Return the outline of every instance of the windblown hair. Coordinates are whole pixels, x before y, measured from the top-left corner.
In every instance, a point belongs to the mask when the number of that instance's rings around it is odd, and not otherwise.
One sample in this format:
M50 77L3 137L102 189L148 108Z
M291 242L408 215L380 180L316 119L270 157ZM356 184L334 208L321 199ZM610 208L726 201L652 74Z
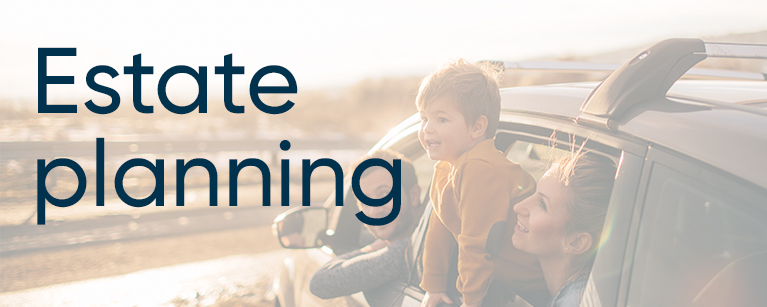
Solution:
M593 241L590 251L585 254L587 259L582 259L584 269L590 269L596 249L599 245L603 226L617 170L615 163L610 158L589 152L582 152L580 150L556 161L549 170L550 174L559 180L566 188L566 197L565 206L570 216L566 229L570 233L578 233L583 232L591 234Z
M467 126L473 125L480 116L484 115L489 120L485 135L487 139L492 139L497 129L500 115L500 96L498 79L502 72L498 67L488 63L473 64L463 59L459 59L447 63L421 81L420 89L416 98L416 105L419 110L423 110L428 105L435 100L441 98L449 99L464 116Z

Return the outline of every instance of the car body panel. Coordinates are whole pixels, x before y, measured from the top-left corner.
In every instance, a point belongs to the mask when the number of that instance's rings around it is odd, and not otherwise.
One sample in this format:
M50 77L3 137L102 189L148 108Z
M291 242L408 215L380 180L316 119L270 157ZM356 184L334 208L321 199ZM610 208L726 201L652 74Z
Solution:
M767 170L767 159L764 159L767 148L767 117L733 110L704 110L687 113L669 113L649 110L643 113L636 120L632 121L621 127L622 131L632 134L683 154L692 158L717 167L762 187L767 189L767 176L753 169Z
M634 137L669 148L706 163L717 166L762 187L767 189L767 176L751 171L755 169L767 169L767 159L762 158L767 150L767 117L735 110L707 106L693 101L676 99L663 99L654 101L648 101L629 113L629 118L624 118L618 130ZM506 89L502 92L503 110L551 115L575 119L580 113L580 108L596 82L567 84L556 86L540 86ZM677 82L670 91L670 95L683 95L687 97L697 97L725 102L750 103L761 109L767 99L767 82L690 80ZM748 165L741 161L752 161Z

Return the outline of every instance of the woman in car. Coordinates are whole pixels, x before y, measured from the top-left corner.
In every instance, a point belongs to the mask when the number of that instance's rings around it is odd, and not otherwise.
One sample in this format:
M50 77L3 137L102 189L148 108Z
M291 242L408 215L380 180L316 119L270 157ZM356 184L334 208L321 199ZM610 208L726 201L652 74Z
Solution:
M583 153L579 152L555 162L538 182L535 194L516 204L513 209L518 215L518 220L512 239L513 245L520 250L536 255L539 259L545 280L549 291L553 297L549 306L560 307L579 306L598 245L617 168L611 159L592 153Z

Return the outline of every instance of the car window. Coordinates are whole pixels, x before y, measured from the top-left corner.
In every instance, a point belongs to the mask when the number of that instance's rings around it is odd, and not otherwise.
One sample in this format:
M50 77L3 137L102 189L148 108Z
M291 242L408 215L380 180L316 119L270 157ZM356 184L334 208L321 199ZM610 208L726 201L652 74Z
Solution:
M420 155L411 160L414 166L419 185L421 188L421 194L419 199L422 201L426 199L434 170L434 166L436 161L429 159L423 150ZM375 238L371 232L366 227L362 227L361 230L359 243L359 247L365 246L373 242Z
M690 306L693 302L697 303L711 291L720 291L728 286L739 287L764 286L764 277L751 278L741 273L754 270L764 270L767 266L766 254L767 248L767 212L764 201L767 196L758 193L733 193L738 184L728 180L726 185L712 185L681 173L656 162L652 168L639 230L638 243L629 287L628 306ZM725 301L710 305L733 305ZM732 275L733 267L739 267L740 272Z
M358 242L363 241L360 237L360 230L364 228L362 224L355 215L359 210L356 205L357 201L351 189L351 185L350 176L348 176L344 185L344 202L343 206L335 206L335 194L331 194L324 206L328 209L328 230L326 231L327 237L323 239L324 244L332 250L337 256L356 249L360 247Z
M548 145L534 143L518 140L508 149L506 155L507 159L520 165L521 168L529 173L537 182L544 174L549 163L570 153L564 149L554 148Z
M432 160L424 153L412 161L414 165L419 184L421 188L421 195L420 199L423 201L425 199L429 189L434 171L434 166L437 161Z

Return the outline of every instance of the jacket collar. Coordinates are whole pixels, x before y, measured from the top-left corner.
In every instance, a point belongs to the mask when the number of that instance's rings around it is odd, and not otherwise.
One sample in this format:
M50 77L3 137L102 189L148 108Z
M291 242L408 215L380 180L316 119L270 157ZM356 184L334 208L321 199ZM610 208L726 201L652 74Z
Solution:
M494 138L492 139L487 139L480 142L469 150L460 155L455 164L451 166L448 162L444 161L440 161L435 165L435 169L441 170L447 172L452 172L456 166L461 164L467 160L471 157L478 156L483 156L485 153L497 150L495 147Z

